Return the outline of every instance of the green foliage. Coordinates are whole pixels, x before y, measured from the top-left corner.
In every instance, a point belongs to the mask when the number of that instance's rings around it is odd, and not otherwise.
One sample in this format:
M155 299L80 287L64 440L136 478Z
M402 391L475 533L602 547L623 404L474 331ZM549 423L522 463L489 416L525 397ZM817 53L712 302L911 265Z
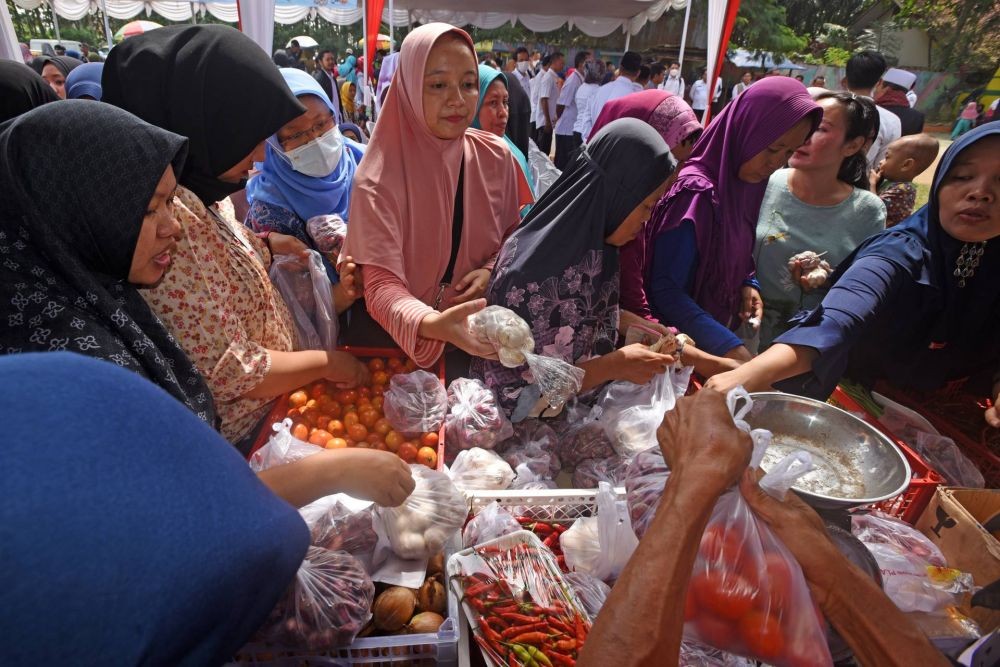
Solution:
M731 39L732 43L741 45L745 48L756 53L770 52L777 61L789 55L803 50L807 44L807 40L796 33L794 29L787 24L785 8L775 0L742 0Z
M994 70L1000 62L1000 7L995 0L898 0L900 9L895 18L899 25L928 31L933 39L932 67L936 69L950 69L965 72L977 69Z
M844 66L851 55L851 51L838 47L830 47L821 50L819 54L810 53L804 56L804 60L807 64L818 65L826 65L840 67Z
M829 24L840 26L849 25L866 5L871 3L871 0L781 0L781 4L784 8L788 26L797 33L807 38L810 42L819 40Z

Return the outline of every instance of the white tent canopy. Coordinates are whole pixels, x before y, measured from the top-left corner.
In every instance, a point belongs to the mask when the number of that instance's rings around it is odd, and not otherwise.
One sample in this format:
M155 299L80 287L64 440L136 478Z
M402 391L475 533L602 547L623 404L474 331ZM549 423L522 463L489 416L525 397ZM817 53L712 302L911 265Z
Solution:
M506 0L501 4L503 12L475 11L475 3L467 0L397 0L391 15L387 8L383 13L382 21L399 28L414 23L441 21L460 25L469 24L485 30L519 22L532 31L549 32L567 24L592 37L602 37L619 30L636 34L647 22L656 20L669 9L683 9L689 0L574 0L572 4L550 3L551 13L536 0ZM194 11L207 12L218 20L235 23L238 19L236 0L220 0L213 2L191 2L179 0L13 0L16 6L28 9L44 6L53 8L58 16L71 20L78 20L90 12L105 8L109 17L127 19L143 14L148 15L157 14L171 21L189 21ZM363 10L357 0L346 5L325 0L275 0L274 21L283 24L292 24L309 17L319 17L338 25L351 25L361 21Z

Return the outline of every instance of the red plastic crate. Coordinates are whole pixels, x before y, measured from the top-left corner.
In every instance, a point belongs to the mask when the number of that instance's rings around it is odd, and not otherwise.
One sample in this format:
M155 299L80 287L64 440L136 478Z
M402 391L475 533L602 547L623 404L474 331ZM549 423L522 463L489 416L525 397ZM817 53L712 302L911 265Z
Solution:
M1000 488L1000 430L987 426L982 414L991 404L990 399L978 399L968 393L958 392L951 394L939 393L925 396L881 385L875 388L891 399L919 413L944 436L952 439L965 455L978 467L984 478L987 488Z
M901 519L912 525L916 522L933 497L937 487L944 482L943 478L935 471L914 451L904 442L894 435L863 407L838 387L829 400L839 407L849 412L860 415L871 425L889 438L902 452L910 465L912 474L910 484L905 492L894 498L878 504L878 509Z
M289 392L277 400L268 415L247 457L248 459L268 441L273 432L271 425L283 421L288 411L288 398ZM376 357L393 357L405 359L407 355L401 350L397 348L376 348L341 346L338 350L352 353L360 360L364 361ZM445 444L445 430L443 425L439 432L437 469L441 470L444 464ZM443 355L436 365L435 371L444 386L445 383L445 364Z

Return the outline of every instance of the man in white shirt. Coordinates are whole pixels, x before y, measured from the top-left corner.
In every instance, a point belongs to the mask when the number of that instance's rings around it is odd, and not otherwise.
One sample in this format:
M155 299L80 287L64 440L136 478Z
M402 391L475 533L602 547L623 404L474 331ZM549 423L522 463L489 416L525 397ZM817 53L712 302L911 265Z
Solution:
M742 76L740 81L732 87L732 99L734 100L750 86L752 82L752 74L747 70Z
M864 50L852 56L846 63L846 75L843 85L849 92L870 98L875 85L879 82L888 67L884 57L876 51ZM878 134L869 150L867 157L870 169L878 166L885 157L889 144L902 136L902 125L897 115L879 105L878 109L880 124Z
M907 99L911 108L915 107L918 97L912 87L911 89L907 91L906 96Z
M678 63L672 63L670 67L666 78L660 86L660 88L677 96L683 98L686 88L684 80L680 75L680 67Z
M583 77L583 82L577 90L575 98L577 110L577 116L574 128L574 136L577 144L581 145L589 138L595 120L590 116L590 102L594 94L598 92L607 70L606 65L603 60L596 59L584 62L584 69L581 73Z
M554 130L558 115L557 111L561 80L558 74L565 67L565 58L561 52L556 52L545 57L542 62L548 61L548 68L540 78L539 107L539 115L540 119L538 147L544 154L550 155Z
M583 82L584 68L587 61L591 59L591 52L581 51L574 56L574 72L566 78L558 98L556 111L558 119L555 125L555 139L556 145L555 166L563 171L571 156L579 146L574 137L574 127L578 113L576 102L576 93Z
M530 55L526 47L521 46L516 49L514 57L515 63L515 68L512 74L518 81L524 90L530 97L531 81L531 70Z
M532 77L529 93L532 109L532 114L533 136L537 145L539 142L540 129L544 126L544 119L541 115L539 101L543 78L546 74L549 68L549 64L548 55L540 62L540 73Z
M703 121L705 111L708 105L708 95L707 72L704 72L701 78L693 83L690 89L691 107L699 121Z
M642 64L640 55L633 51L626 51L621 60L618 78L602 86L593 96L590 103L590 112L592 119L596 122L604 106L608 101L619 98L632 93L641 91L642 87L634 81L638 78Z

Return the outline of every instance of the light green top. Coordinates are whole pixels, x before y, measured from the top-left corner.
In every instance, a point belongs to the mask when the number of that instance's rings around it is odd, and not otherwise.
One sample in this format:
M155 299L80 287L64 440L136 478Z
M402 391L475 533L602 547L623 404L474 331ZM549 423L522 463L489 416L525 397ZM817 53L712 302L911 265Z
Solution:
M789 169L782 169L771 175L759 214L754 254L764 307L760 341L762 350L770 345L774 338L790 328L786 321L802 309L812 309L820 303L828 290L826 286L807 292L792 282L787 264L790 257L806 250L827 254L822 256L834 269L866 238L885 229L885 206L875 193L857 188L841 203L831 206L814 206L801 201L788 188Z

